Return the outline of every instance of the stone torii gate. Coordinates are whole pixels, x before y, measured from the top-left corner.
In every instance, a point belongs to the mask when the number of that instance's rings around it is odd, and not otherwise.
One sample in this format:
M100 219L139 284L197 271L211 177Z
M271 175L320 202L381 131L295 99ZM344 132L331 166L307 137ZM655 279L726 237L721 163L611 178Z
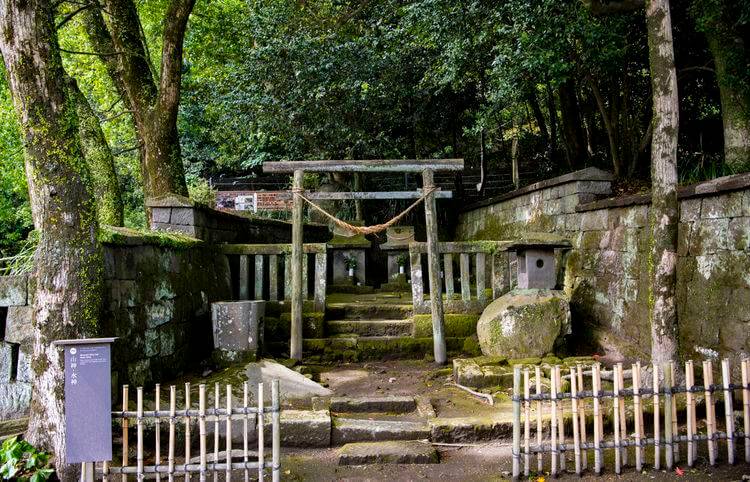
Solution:
M420 199L424 194L428 265L435 362L442 365L447 361L442 294L441 290L436 207L436 198L452 198L452 192L436 190L433 176L435 171L463 171L464 159L427 159L425 160L337 160L268 162L263 164L263 171L269 173L293 173L292 248L291 258L292 268L290 357L301 361L303 352L303 329L302 320L303 300L302 275L303 253L303 200L299 194L303 192L303 172L338 172L361 173L392 172L421 172L423 180L423 191L306 193L305 197L310 200L365 200Z

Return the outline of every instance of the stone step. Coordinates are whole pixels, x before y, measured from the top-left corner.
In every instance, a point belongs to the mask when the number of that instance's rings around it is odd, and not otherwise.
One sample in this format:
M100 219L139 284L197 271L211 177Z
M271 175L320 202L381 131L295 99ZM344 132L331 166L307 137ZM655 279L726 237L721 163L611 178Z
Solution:
M337 417L333 417L331 436L332 445L341 445L356 442L389 441L400 440L421 440L430 438L430 426L425 422L393 420L364 419Z
M435 448L429 444L416 441L388 441L384 442L362 442L345 444L339 451L338 465L391 464L430 464L439 463L439 456Z
M414 397L404 396L386 396L382 397L353 398L337 397L331 398L330 407L330 412L345 413L359 413L363 412L374 413L380 412L385 413L404 413L413 412L417 407Z
M303 340L303 347L305 359L309 362L329 362L340 361L351 362L369 360L398 359L417 359L433 353L433 338L416 338L409 336L369 336L365 337L351 336L338 336L327 338L307 338ZM456 352L461 350L466 338L458 338L446 337L446 344L449 352Z
M335 320L371 320L410 319L414 313L412 304L369 303L329 303L326 308L326 319Z
M332 320L326 322L327 332L328 335L348 334L353 334L361 336L406 336L411 334L412 330L412 321L409 319L397 319L395 320Z

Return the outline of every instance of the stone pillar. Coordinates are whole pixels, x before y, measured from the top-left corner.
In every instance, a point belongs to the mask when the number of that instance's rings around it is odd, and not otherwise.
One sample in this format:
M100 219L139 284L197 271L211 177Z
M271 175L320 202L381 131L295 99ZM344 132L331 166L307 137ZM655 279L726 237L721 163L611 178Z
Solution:
M265 301L254 301L216 302L211 305L212 315L214 350L214 360L221 364L244 360L251 360L256 358L262 348L263 338L263 319L265 312Z

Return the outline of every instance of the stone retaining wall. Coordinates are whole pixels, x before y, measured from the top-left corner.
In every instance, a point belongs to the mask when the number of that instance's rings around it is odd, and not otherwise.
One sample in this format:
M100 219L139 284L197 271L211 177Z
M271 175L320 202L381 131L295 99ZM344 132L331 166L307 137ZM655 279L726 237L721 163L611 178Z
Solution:
M509 239L530 231L554 232L570 239L575 248L564 257L564 279L561 272L560 283L572 300L574 338L583 336L593 326L600 344L621 350L626 355L648 357L650 350L650 331L648 319L648 242L649 195L596 200L611 193L611 176L597 169L587 169L539 183L468 208L459 217L456 230L456 240L488 239L493 240ZM750 174L741 174L681 188L678 258L678 291L677 296L681 349L686 358L747 353L750 349Z

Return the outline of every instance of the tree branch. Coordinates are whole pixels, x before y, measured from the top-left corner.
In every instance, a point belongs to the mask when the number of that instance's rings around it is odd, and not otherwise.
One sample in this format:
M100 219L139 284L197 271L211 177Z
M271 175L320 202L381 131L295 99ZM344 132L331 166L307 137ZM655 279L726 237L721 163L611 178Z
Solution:
M70 54L77 55L87 55L105 57L122 55L122 52L97 52L75 51L62 48L59 48L60 51Z
M166 16L166 24L163 36L163 47L161 61L161 75L159 91L159 105L168 115L176 117L179 103L182 69L184 35L189 17L195 4L195 0L171 0Z
M599 16L616 14L627 13L637 10L645 6L645 0L615 0L611 1L605 0L581 0L585 7L595 16Z
M79 13L92 7L92 4L85 4L67 14L56 26L57 30L61 28L71 20Z

